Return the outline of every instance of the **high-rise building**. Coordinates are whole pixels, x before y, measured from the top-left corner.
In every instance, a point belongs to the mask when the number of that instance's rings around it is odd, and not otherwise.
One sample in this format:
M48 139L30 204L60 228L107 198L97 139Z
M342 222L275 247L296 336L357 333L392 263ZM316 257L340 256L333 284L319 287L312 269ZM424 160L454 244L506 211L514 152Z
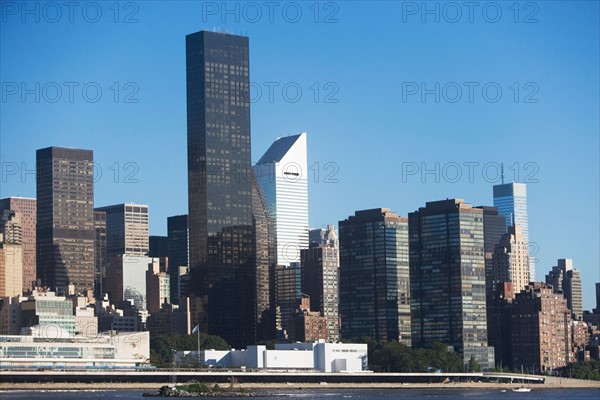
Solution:
M106 213L107 254L109 262L116 256L126 254L131 256L136 255L143 256L147 256L149 251L148 218L148 206L140 204L127 203L95 208L95 211L102 211Z
M596 313L600 314L600 282L596 282L598 283L595 283L596 303L596 305L594 311Z
M148 257L168 257L168 236L149 236L149 246Z
M482 209L483 213L484 237L485 277L486 275L486 298L489 303L493 296L494 292L493 279L493 256L496 246L502 237L506 232L505 221L505 217L498 214L498 209L494 207L484 206L479 206L478 209Z
M128 302L132 305L138 315L144 315L147 310L147 290L146 273L148 270L148 266L152 264L155 259L145 256L124 254L115 256L111 261L110 266L108 270L104 288L112 303L118 306L122 306L123 301Z
M180 296L187 296L186 293L181 294L179 271L181 267L189 267L188 254L188 215L179 215L167 217L167 254L171 268L169 268L171 301L172 304L177 304Z
M93 207L94 201L93 178L93 154L91 150L84 150L54 147L36 150L37 222L36 228L37 242L36 254L37 278L41 280L42 285L61 290L69 284L73 284L77 291L87 291L90 297L93 292L95 273L94 250L94 224Z
M557 263L558 265L553 267L546 277L546 284L551 285L556 293L562 293L567 302L567 307L571 310L573 319L577 320L581 319L583 315L582 292L582 286L580 272L579 270L573 268L573 259L559 259Z
M511 335L512 351L512 366L514 370L522 368L533 373L550 371L567 365L572 359L571 331L572 327L570 311L567 307L567 302L560 294L554 293L551 287L539 282L534 282L516 295L512 307Z
M319 340L332 341L328 334L329 330L327 324L327 320L320 311L311 311L311 307L310 296L303 293L295 315L294 324L295 331L294 340L298 342L315 342Z
M23 265L23 269L22 273L23 281L22 285L24 290L32 289L33 284L36 280L36 199L19 197L9 197L0 200L0 215L5 210L12 210L19 214L20 218L23 236L22 241Z
M488 347L487 332L483 210L475 208L460 199L449 199L430 203L409 215L410 263L412 334L413 345L418 347L429 346L437 341L450 345L463 356L464 362L468 363L472 356L484 368L494 367L494 353L492 347Z
M529 269L528 245L524 240L520 225L509 227L509 232L503 235L500 241L496 246L492 261L493 264L491 277L492 281L491 283L495 291L495 287L505 282L513 282L513 290L517 293L523 290L529 283L530 272Z
M333 225L329 225L320 242L312 242L309 249L301 249L301 267L302 293L308 295L310 299L310 311L320 312L325 318L327 323L328 341L333 342L339 341L339 251L337 237Z
M106 241L106 213L103 211L94 211L94 227L95 235L94 242L95 248L94 252L95 268L95 272L96 276L95 281L95 297L100 300L104 294L104 280L106 277L106 270L108 263Z
M257 252L269 256L269 242L255 240L255 227L266 227L263 213L252 208L260 203L251 162L249 54L249 42L247 37L215 32L202 31L186 36L188 158L188 205L190 289L196 300L191 300L192 323L200 323L201 331L221 336L231 345L239 348L256 342L263 316L269 294L258 296L258 288L269 282L269 270L262 264L258 265Z
M366 337L379 341L398 341L410 345L411 341L410 293L408 247L408 220L385 208L358 211L354 215L339 223L340 263L339 273L340 277L340 296L341 336L348 339Z
M525 243L529 243L528 215L527 206L527 198L526 183L513 183L494 185L493 190L494 205L498 210L499 214L505 217L506 232L510 226L516 225L521 226L523 238ZM528 281L536 281L535 260L530 256L529 265L530 276Z
M275 304L279 311L279 316L276 325L281 328L278 333L279 339L288 340L286 339L295 340L295 331L294 322L296 310L302 299L302 288L301 267L299 263L291 263L291 265L279 265L274 268L274 284Z
M300 262L300 250L308 248L308 176L306 132L298 135L279 138L273 143L256 164L255 169L258 182L264 194L268 207L270 216L275 226L276 242L276 265L288 265L292 262Z
M148 311L151 315L159 313L164 304L170 304L170 276L163 270L161 271L159 258L152 258L152 262L148 265L148 269L146 272L146 286L147 308Z
M23 294L23 251L22 247L23 241L23 234L20 215L13 211L7 209L0 213L0 298L7 297L19 296Z

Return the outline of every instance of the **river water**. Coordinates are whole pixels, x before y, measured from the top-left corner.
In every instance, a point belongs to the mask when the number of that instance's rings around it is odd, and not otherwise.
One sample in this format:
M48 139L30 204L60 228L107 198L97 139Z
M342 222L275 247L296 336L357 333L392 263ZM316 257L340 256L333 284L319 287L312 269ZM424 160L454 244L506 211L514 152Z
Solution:
M600 390L590 389L534 389L529 393L513 393L509 388L505 393L498 389L467 389L463 390L457 389L435 389L431 390L415 389L361 389L338 390L318 389L270 390L264 396L251 398L253 399L321 399L332 400L345 399L368 400L391 399L419 399L448 400L465 399L469 400L484 399L512 399L545 400L567 399L572 400L600 400ZM123 400L150 399L142 396L144 390L134 391L57 391L35 392L0 392L0 400L41 400L62 399L66 400L85 399L119 399ZM218 399L241 399L237 398L221 397Z

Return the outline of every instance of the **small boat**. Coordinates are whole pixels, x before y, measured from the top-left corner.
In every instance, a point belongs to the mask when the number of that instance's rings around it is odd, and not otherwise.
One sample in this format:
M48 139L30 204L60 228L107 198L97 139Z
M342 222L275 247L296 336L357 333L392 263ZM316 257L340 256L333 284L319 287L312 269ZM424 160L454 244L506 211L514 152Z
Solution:
M513 388L512 391L515 392L523 393L527 393L531 391L531 388L524 387L520 387L518 388Z

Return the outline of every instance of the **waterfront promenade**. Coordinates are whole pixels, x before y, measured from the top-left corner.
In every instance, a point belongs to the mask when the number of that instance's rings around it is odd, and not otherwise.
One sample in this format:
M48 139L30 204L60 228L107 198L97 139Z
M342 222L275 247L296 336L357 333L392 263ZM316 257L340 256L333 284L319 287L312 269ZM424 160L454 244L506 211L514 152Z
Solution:
M182 383L193 381L224 384L229 384L233 381L236 386L255 389L284 388L345 388L404 388L408 389L425 388L510 388L520 386L524 383L530 386L545 388L600 388L600 381L591 381L523 374L491 373L486 372L474 373L324 373L302 372L247 372L221 371L217 372L173 371L155 371L149 372L119 371L3 371L0 375L0 390L29 390L118 389L154 389L173 382Z

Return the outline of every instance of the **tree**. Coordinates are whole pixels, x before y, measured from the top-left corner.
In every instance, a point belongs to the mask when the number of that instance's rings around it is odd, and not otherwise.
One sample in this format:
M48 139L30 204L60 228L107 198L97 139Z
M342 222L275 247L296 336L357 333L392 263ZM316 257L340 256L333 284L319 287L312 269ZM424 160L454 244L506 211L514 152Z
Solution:
M480 372L481 370L481 368L479 364L475 358L473 354L469 360L468 369L471 372Z
M174 351L196 351L198 344L198 334L185 335L172 333L165 335L151 338L150 343L151 350L150 355L150 361L152 365L159 367L172 367L173 357ZM200 349L205 349L226 350L230 348L226 341L222 337L200 333Z

